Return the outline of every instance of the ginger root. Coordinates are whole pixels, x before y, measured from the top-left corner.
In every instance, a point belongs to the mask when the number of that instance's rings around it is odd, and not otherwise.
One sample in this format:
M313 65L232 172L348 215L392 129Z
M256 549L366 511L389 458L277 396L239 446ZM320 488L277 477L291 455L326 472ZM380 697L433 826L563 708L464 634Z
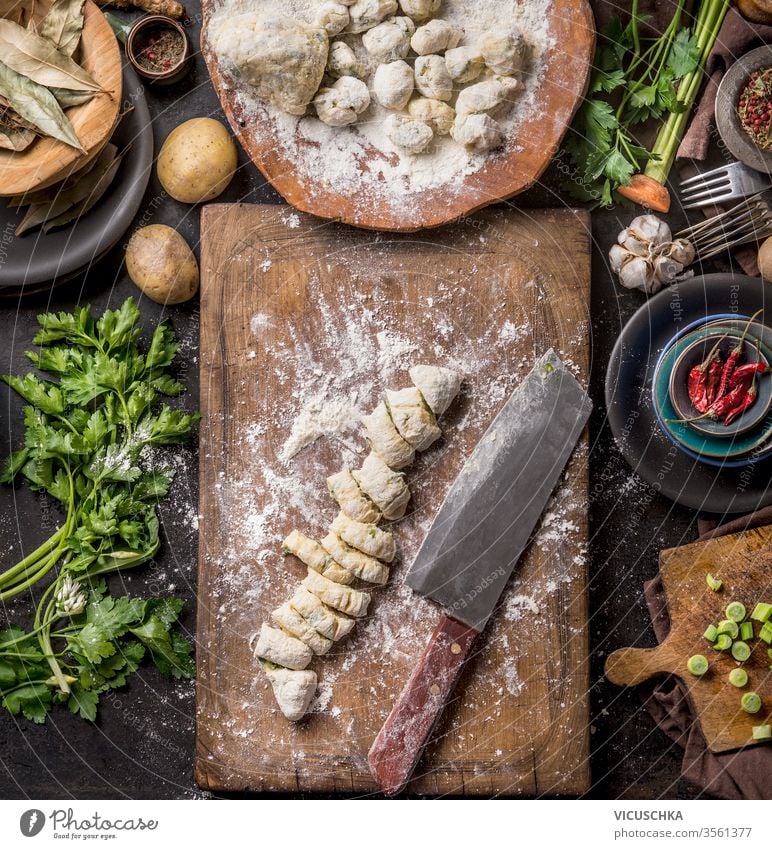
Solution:
M102 6L108 5L120 10L134 8L140 9L149 13L165 15L177 19L186 17L186 11L184 6L176 0L96 0L97 5Z

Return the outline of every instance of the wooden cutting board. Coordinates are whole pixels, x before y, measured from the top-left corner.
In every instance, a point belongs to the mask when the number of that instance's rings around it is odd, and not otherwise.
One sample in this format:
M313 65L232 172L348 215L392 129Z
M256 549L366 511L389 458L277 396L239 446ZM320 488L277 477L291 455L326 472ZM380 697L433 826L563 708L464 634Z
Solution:
M687 687L690 701L709 748L716 753L752 744L752 727L769 721L772 710L772 676L766 643L757 639L750 641L752 656L743 666L749 674L749 686L739 690L728 682L728 673L739 665L728 652L716 653L702 635L708 626L726 618L724 612L729 601L741 601L750 613L758 601L772 601L772 525L757 529L666 550L660 554L660 570L671 622L670 632L662 643L651 649L625 648L612 653L606 662L606 674L612 682L622 685L638 684L657 674L671 673L679 676ZM742 693L753 690L763 698L763 711L751 716L739 708ZM687 660L694 654L703 654L710 661L710 671L699 679L687 671ZM723 589L716 594L706 584L707 572L723 581ZM756 635L760 626L755 622Z
M215 790L375 792L365 755L433 630L440 611L403 585L405 572L449 487L477 441L536 357L552 345L585 381L588 371L589 304L589 217L585 212L491 210L419 236L372 234L297 213L284 206L210 205L202 210L201 387L202 404L196 780L201 787ZM506 593L410 786L414 794L580 794L589 787L587 596L587 440L576 451L543 524ZM318 539L337 512L325 488L325 477L345 465L358 464L367 450L359 427L315 441L287 460L288 438L310 399L344 402L369 412L386 388L410 385L406 368L417 361L453 365L468 375L462 394L442 421L445 436L408 471L412 500L407 516L393 527L400 551L388 587L375 590L369 616L329 655L313 662L321 683L313 712L297 725L285 721L249 649L249 639L269 613L292 593L305 571L298 561L281 555L281 539L295 526Z

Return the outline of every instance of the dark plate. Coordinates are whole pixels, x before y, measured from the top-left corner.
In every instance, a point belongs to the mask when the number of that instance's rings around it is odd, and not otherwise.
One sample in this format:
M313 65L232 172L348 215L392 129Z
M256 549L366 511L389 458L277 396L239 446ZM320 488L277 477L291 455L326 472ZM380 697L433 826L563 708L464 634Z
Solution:
M130 146L111 185L95 207L73 224L44 234L38 229L19 237L14 236L14 231L23 216L23 210L8 208L5 199L0 199L0 295L30 293L50 285L63 282L96 261L119 241L130 225L139 208L150 176L153 158L153 138L150 117L142 84L132 69L124 65L124 109L130 105L134 107L122 120L113 135L112 141L121 149Z
M715 112L717 129L724 143L733 156L756 170L772 174L772 151L764 151L755 144L741 126L736 110L740 94L752 72L772 66L772 45L763 45L739 58L731 67L724 76L717 91Z
M656 419L651 400L651 384L655 365L662 350L673 336L694 322L717 313L753 314L758 310L770 306L771 288L760 279L728 274L715 274L694 278L663 291L649 299L635 314L622 331L611 355L606 378L606 402L610 427L623 455L634 471L656 490L679 504L713 513L742 513L772 503L772 458L741 469L712 467L687 456L664 435Z

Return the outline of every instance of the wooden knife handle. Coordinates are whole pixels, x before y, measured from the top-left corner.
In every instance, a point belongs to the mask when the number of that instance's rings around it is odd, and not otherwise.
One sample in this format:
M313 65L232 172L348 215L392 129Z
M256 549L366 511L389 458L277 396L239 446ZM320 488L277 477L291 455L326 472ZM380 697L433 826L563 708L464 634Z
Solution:
M382 790L388 795L397 795L407 783L448 700L478 632L443 614L417 666L376 738L368 754L370 770Z

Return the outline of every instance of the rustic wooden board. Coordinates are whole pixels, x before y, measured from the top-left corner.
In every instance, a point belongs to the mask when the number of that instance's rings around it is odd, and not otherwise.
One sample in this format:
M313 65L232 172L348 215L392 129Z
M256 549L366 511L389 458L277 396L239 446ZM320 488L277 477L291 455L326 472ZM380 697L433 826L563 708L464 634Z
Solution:
M294 157L305 143L298 137L296 151L287 151L274 139L271 120L266 116L255 118L244 105L237 82L220 65L207 39L207 22L220 0L203 0L204 22L201 35L201 47L212 81L232 130L252 160L286 200L301 210L364 228L408 232L440 225L528 189L537 181L557 152L561 141L586 90L595 44L595 27L591 9L586 0L553 0L548 9L553 44L546 52L535 104L517 130L514 144L492 154L485 167L466 176L459 190L440 185L415 193L412 203L393 206L386 194L376 196L362 183L345 190L332 184L324 171L306 179L300 172ZM370 146L362 168L386 155Z
M202 211L201 388L202 392L197 779L200 786L217 790L373 792L365 755L438 621L439 610L403 585L404 574L449 486L477 441L535 357L552 345L586 379L589 329L589 218L585 212L491 210L419 237L374 235L274 206L210 205ZM423 794L578 794L589 788L588 651L586 627L587 443L583 441L572 459L557 496L460 683L457 694L412 781L411 791ZM314 537L324 533L336 510L325 491L324 477L366 451L361 434L318 440L284 465L281 451L302 398L331 379L338 392L354 392L363 409L370 409L385 388L409 385L404 367L413 362L454 363L468 375L462 395L442 421L445 436L408 471L413 498L407 516L394 526L399 552L388 587L375 591L371 612L351 637L313 665L321 679L316 711L295 726L283 719L248 647L249 638L305 573L299 562L281 556L281 540L295 525Z
M726 618L724 612L729 600L742 601L750 613L756 602L772 600L772 525L663 551L660 556L660 569L671 621L671 629L667 639L653 649L626 648L615 652L607 658L606 675L615 683L626 685L638 684L657 674L670 673L678 675L688 687L691 704L710 749L718 753L751 744L752 726L767 722L772 712L772 677L766 643L756 639L750 643L754 652L744 665L750 677L747 688L737 689L728 682L728 672L739 665L728 652L716 653L702 636L708 625ZM754 716L740 710L740 697L751 689L763 697L763 710ZM687 660L694 654L704 654L710 662L710 672L701 678L696 678L687 671ZM723 581L722 591L715 593L707 587L705 576L709 572ZM755 622L756 634L760 626Z

